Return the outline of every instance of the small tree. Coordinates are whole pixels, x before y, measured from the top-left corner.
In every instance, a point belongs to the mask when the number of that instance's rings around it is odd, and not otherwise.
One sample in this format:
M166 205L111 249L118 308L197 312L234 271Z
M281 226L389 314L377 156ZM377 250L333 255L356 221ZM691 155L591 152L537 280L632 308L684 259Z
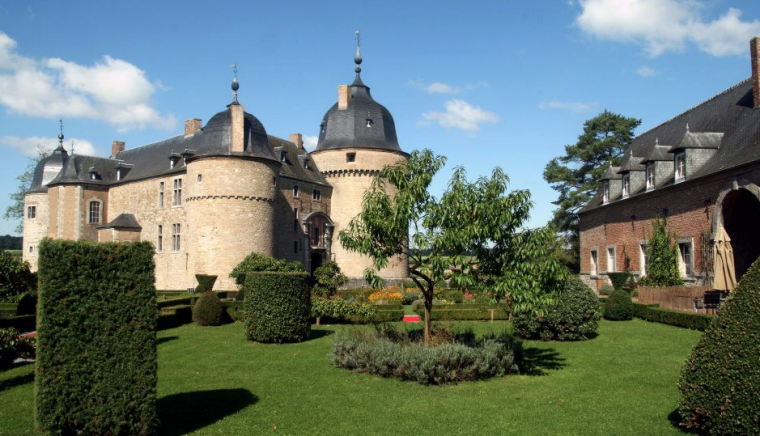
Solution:
M232 270L229 276L235 280L238 286L242 287L245 282L246 274L253 272L303 272L303 265L298 261L288 262L258 253L251 253Z
M648 264L646 270L647 275L642 279L641 283L645 285L654 286L678 286L683 285L683 282L678 265L678 247L673 241L674 237L668 233L666 225L666 219L663 217L656 217L652 222L653 231L652 236L647 245Z
M6 252L0 251L0 301L15 301L15 298L31 289L35 289L34 275L30 270L30 264Z
M497 167L490 177L482 177L474 182L468 182L464 168L456 168L446 191L439 201L429 194L428 189L433 177L445 163L445 157L434 155L431 150L413 151L408 161L382 169L366 193L362 205L362 210L339 235L340 242L345 248L371 257L374 261L373 268L365 270L365 278L374 286L380 286L382 281L377 274L393 256L404 255L409 259L411 277L423 295L425 310L424 338L427 343L430 338L430 318L433 302L434 283L444 279L444 272L452 265L458 265L452 279L457 286L471 286L478 282L484 283L490 290L501 294L514 304L515 310L537 310L541 303L551 299L553 292L561 288L567 273L551 253L556 236L548 229L523 230L532 205L528 191L507 191L508 177Z
M16 177L19 182L17 190L10 195L12 204L6 208L3 217L7 220L19 220L15 231L19 233L23 232L24 203L26 194L31 187L34 176L34 172L39 162L49 154L49 151L40 145L37 145L37 155L30 159L23 173Z
M332 261L326 261L314 271L314 275L315 283L312 290L313 296L328 298L335 294L338 288L346 283L347 279L336 262Z

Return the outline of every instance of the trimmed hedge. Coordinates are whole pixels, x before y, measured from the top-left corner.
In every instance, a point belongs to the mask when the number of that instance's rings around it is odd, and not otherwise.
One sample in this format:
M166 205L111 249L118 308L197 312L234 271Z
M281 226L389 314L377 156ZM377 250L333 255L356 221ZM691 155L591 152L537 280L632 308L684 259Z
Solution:
M615 290L619 290L623 289L630 279L631 279L632 275L630 272L611 272L606 274L611 282L612 286Z
M431 314L431 321L438 321L476 320L491 321L491 311L488 309L496 309L493 315L495 320L509 320L510 314L505 305L478 304L462 303L460 304L444 304L434 305ZM417 307L415 312L424 319L424 307Z
M246 335L249 340L268 343L297 342L307 339L310 333L311 295L309 284L309 274L304 272L252 272L247 275L244 286L245 296L246 324Z
M678 385L681 396L678 410L683 426L705 432L711 435L760 435L760 343L760 260L756 260L714 318L688 358L682 370Z
M374 313L370 316L352 315L347 316L347 319L352 322L361 324L368 323L397 322L402 321L404 316L404 309L392 309L388 310L380 309L376 309ZM383 307L383 305L375 306L376 307ZM391 307L395 305L387 305Z
M633 303L633 316L648 321L700 331L705 331L713 317L705 314L677 311L660 308L658 304L647 304Z
M157 301L157 305L159 309L180 305L194 305L194 304L198 297L185 297L181 298L175 298L167 300Z
M0 318L0 328L14 328L22 332L29 332L37 330L36 319L36 315L22 315L20 316L15 316L4 318Z
M182 305L171 307L163 308L162 311L157 320L157 330L163 330L178 327L182 325L192 323L192 306L188 305Z
M604 314L605 319L614 321L621 320L631 320L633 316L633 309L631 297L626 291L620 290L614 290L608 297L605 305Z
M198 299L195 304L193 310L193 321L199 326L220 326L222 323L225 307L217 295L213 292L207 289ZM217 276L213 276L215 280Z
M226 312L232 321L237 322L244 322L246 318L245 317L245 311L244 302L238 301L224 301L223 303L225 307Z
M157 359L156 337L157 309L154 284L154 247L148 242L122 244L79 242L45 239L39 246L39 323L37 333L38 344L35 380L35 416L37 427L43 432L51 434L144 435L155 434L158 422L156 407Z
M572 276L565 281L564 291L556 305L546 305L541 308L544 316L538 316L531 312L522 312L515 314L513 322L516 331L521 337L532 339L570 341L591 339L595 333L602 315L599 302L593 291L578 276Z

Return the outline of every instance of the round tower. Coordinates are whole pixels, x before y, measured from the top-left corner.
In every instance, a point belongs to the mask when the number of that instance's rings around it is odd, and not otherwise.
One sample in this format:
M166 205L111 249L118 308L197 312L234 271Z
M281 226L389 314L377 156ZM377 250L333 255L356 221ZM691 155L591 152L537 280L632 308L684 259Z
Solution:
M349 222L361 211L364 194L370 187L374 177L383 167L408 159L408 154L402 151L398 143L394 121L390 112L372 98L369 87L363 83L360 76L362 59L359 47L357 47L355 81L350 85L339 85L338 90L338 102L329 109L323 118L317 147L311 156L326 179L333 186L330 215L335 225L332 253L343 273L356 284L363 283L364 270L372 266L372 259L344 249L337 239L338 232L346 228ZM408 260L405 255L391 260L388 266L378 274L385 279L396 280L408 278Z
M218 276L215 286L217 290L235 289L235 283L228 277L231 270L250 253L255 252L271 256L275 255L275 189L281 163L271 154L265 129L257 118L245 112L243 106L237 102L237 79L233 83L234 99L227 109L213 116L190 142L196 149L185 151L187 162L185 206L189 228L187 232L188 236L189 270L192 274L210 274Z

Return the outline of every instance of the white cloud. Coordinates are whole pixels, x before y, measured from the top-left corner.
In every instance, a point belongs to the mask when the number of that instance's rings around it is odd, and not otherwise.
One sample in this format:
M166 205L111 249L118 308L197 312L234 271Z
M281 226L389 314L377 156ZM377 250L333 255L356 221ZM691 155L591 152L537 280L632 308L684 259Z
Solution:
M0 146L11 148L29 156L36 156L40 150L50 151L57 147L59 142L58 138L37 136L26 137L10 136L5 136L0 138ZM103 154L98 152L90 141L77 138L66 138L64 141L64 147L71 153L71 144L74 143L74 150L76 154L95 156L99 156Z
M753 35L760 34L760 20L741 21L741 10L731 8L717 20L707 21L702 17L702 11L706 8L706 4L697 0L579 0L582 11L575 22L585 33L601 39L642 44L649 55L655 57L669 51L680 51L689 43L695 44L699 49L713 56L742 55L746 53L748 42Z
M565 110L572 112L578 113L591 111L596 103L570 102L555 100L550 101L544 101L539 104L539 108L542 110L550 110L554 109Z
M442 94L456 94L462 91L462 89L444 83L438 82L433 82L425 88L428 93L433 94L439 93Z
M429 125L436 123L447 128L455 128L467 131L478 131L482 123L496 123L499 119L494 113L484 110L465 101L457 99L453 99L445 103L446 112L438 112L434 111L423 114L424 120L418 123L422 125Z
M119 131L148 128L172 129L177 123L173 116L160 114L152 105L150 98L157 87L146 78L145 72L129 62L107 56L92 65L81 65L58 58L50 58L37 60L19 55L16 51L16 42L0 31L0 103L12 112L24 115L48 118L85 118L103 120L116 126Z
M648 66L644 65L642 65L636 70L636 74L640 76L645 78L652 77L656 76L660 74L660 72Z
M318 136L303 135L302 140L303 138L304 147L307 151L311 152L312 151L316 148L318 141Z

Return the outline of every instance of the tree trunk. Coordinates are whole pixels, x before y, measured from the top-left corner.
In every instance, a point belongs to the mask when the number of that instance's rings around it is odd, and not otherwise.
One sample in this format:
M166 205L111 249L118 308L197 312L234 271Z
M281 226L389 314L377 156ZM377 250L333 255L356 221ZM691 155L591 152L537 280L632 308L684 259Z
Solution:
M321 317L317 316L316 319L316 326L320 326Z
M425 308L424 329L424 340L425 344L429 344L431 340L430 330L431 316L434 295L432 283L428 283L428 290L424 294L425 300L424 304Z

